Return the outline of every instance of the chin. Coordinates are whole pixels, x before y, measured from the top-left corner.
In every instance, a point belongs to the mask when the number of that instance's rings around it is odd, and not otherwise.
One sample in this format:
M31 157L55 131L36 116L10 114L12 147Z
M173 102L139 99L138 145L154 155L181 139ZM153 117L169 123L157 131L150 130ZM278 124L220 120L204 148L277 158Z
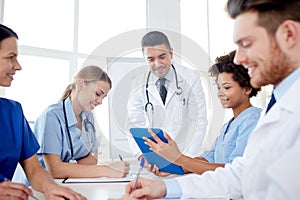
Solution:
M9 83L0 83L0 86L5 87L10 87L11 86L11 82Z

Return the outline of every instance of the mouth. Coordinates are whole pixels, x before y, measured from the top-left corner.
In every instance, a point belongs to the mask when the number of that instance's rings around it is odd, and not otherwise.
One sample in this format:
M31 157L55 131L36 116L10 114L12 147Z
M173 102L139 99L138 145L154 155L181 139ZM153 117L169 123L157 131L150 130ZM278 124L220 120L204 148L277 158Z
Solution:
M246 69L248 69L248 74L251 78L253 75L255 70L255 66L253 65L248 65L250 66L245 66Z
M156 72L159 72L164 70L165 68L165 66L158 66L160 67L155 67L152 69Z
M229 101L229 99L220 99L221 104L224 105L228 103Z
M93 109L97 106L95 105L92 103L90 104L92 109Z
M14 77L15 73L11 73L7 74L10 79L13 80L14 80L13 75Z

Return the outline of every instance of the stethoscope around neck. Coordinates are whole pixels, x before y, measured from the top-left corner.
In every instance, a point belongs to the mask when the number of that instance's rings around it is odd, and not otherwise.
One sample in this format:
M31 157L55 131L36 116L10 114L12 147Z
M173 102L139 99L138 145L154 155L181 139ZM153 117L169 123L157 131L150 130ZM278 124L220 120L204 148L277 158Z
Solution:
M75 160L74 153L73 145L71 135L69 129L67 116L66 114L65 101L67 98L63 100L63 109L64 117L67 131L68 139L70 144L71 156L71 160L70 158L69 163L73 164L77 164L77 161ZM87 133L88 129L88 123L92 128L95 133L95 128L93 124L86 118L84 121L84 127Z
M148 107L150 106L151 108L152 113L154 111L154 107L152 103L150 102L149 97L148 87L149 85L149 79L151 72L152 71L149 71L146 82L146 95L147 103L145 105L145 110L146 114L148 111ZM181 95L182 93L182 89L178 84L178 80L177 73L173 64L171 64L172 67L174 71L176 83L176 88L177 88L175 92L176 95Z

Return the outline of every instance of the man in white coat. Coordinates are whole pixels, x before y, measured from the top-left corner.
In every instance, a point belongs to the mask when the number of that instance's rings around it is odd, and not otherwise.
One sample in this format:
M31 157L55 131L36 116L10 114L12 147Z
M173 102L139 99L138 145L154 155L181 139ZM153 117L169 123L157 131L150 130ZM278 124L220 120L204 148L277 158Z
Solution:
M182 67L178 65L172 64L173 52L168 39L164 33L157 31L151 31L144 36L141 42L143 53L150 70L133 81L132 85L133 89L130 95L128 105L128 127L142 127L146 128L151 127L160 128L168 132L178 145L181 151L187 156L194 157L199 155L206 132L207 121L206 110L206 104L199 73L198 71ZM132 151L135 157L140 159L142 155L132 136L128 134L129 143ZM165 90L167 97L161 97L161 90ZM160 78L165 78L164 83L160 83ZM165 89L160 89L163 84Z
M200 176L195 174L163 181L155 181L144 179L138 181L136 190L132 190L134 182L127 185L125 199L129 196L137 198L144 197L152 198L167 197L197 198L214 197L223 197L233 199L269 200L284 199L300 199L300 175L299 171L300 161L300 122L300 55L300 0L228 0L227 9L230 15L235 21L233 38L238 47L234 61L238 64L243 64L249 71L251 78L251 84L256 87L272 84L274 88L273 92L276 102L267 112L263 112L256 128L250 136L244 155L235 159L232 164L227 164L224 168L220 168L215 171L207 172Z

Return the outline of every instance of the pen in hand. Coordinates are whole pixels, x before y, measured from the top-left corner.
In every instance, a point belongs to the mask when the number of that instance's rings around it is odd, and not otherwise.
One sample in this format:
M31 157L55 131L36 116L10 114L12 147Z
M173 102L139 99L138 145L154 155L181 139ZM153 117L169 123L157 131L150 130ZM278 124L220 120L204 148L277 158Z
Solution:
M143 156L140 162L140 167L138 171L137 175L133 189L133 191L136 190L137 185L141 170L142 170L144 166L144 162L145 160Z
M10 179L8 179L1 174L0 175L0 182L6 181L10 182ZM37 200L39 199L34 196L32 195L31 194L30 198L36 200Z
M120 153L119 155L120 161L123 161L123 159Z

